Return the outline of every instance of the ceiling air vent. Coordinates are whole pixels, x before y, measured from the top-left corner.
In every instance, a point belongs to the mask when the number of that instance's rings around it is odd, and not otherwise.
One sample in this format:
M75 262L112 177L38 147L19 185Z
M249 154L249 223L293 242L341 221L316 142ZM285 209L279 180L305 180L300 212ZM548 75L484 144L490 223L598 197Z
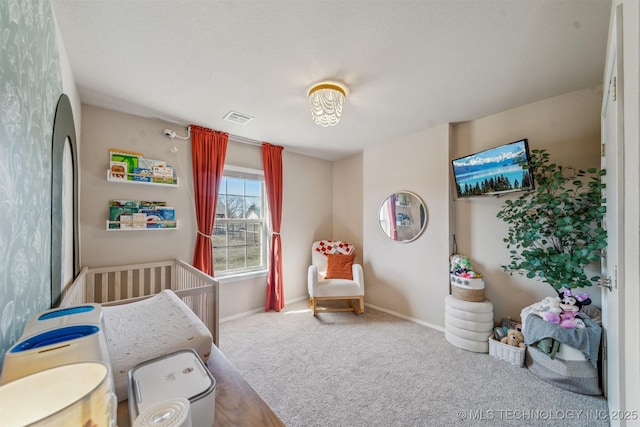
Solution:
M232 110L224 116L225 120L239 124L244 125L251 121L254 117L241 113Z

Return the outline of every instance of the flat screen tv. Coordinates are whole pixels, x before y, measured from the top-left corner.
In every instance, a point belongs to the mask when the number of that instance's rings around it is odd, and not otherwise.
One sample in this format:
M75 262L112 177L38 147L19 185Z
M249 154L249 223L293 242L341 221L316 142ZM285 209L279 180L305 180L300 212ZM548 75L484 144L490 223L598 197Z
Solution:
M458 198L487 195L498 195L511 192L529 190L534 188L534 181L532 172L528 167L530 159L527 138L453 160L452 165Z

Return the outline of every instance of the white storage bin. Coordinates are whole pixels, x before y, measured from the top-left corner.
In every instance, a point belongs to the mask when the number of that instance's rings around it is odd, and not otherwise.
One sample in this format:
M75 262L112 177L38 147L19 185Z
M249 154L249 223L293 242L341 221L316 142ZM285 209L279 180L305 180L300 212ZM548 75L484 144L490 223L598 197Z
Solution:
M47 310L39 313L33 316L27 321L20 339L21 340L48 330L59 328L66 326L83 324L86 325L93 325L104 329L102 309L101 305L96 303L86 304L64 308L59 308Z
M16 379L47 369L67 364L83 362L98 361L110 366L110 361L103 330L95 325L73 325L64 327L53 329L28 337L18 342L6 352L0 384L5 384Z
M157 403L174 399L183 398L189 399L193 426L204 427L213 427L215 412L215 380L195 351L191 349L184 349L140 364L128 372L129 392L129 408L131 424L133 425L137 417L146 410Z
M526 348L518 347L513 346L502 343L490 337L489 342L489 355L498 359L506 361L517 367L523 367L525 356Z

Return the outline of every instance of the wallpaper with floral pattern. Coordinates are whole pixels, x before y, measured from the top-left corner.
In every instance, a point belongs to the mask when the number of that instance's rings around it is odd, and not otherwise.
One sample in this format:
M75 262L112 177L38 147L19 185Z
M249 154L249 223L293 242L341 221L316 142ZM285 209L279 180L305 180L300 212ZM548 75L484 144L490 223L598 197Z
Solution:
M9 347L20 337L26 320L34 314L50 307L51 291L50 267L51 263L51 161L52 129L57 101L62 92L62 82L52 9L49 0L0 0L0 365Z

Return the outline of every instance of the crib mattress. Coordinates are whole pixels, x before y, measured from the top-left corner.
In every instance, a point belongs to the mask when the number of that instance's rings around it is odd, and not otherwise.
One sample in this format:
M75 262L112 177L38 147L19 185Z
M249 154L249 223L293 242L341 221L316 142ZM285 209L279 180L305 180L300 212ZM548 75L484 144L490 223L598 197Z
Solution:
M210 356L213 341L211 333L206 326L176 294L168 289L142 301L114 306L103 307L106 340L111 362L117 396L119 401L126 400L128 396L128 371L142 362L188 348L194 349L205 364Z

